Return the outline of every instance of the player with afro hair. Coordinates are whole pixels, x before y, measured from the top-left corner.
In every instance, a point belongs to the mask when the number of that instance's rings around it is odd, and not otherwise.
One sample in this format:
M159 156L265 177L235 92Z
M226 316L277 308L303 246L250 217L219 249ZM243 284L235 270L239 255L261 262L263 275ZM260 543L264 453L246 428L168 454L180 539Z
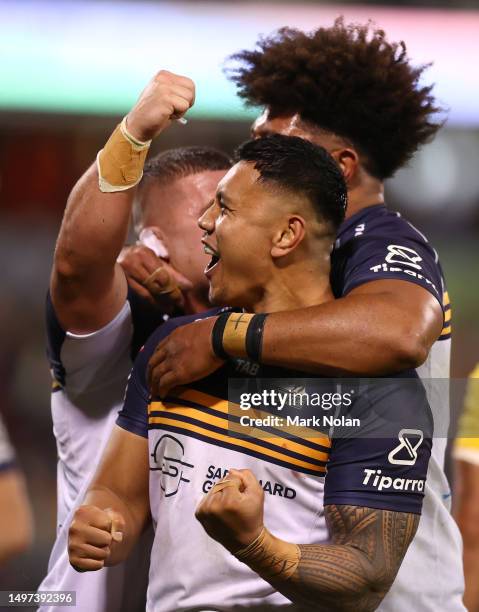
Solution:
M443 118L432 94L432 87L420 82L426 66L413 67L407 55L405 44L388 41L384 32L371 24L348 24L340 17L332 27L321 27L308 34L288 27L260 40L255 49L241 51L230 58L228 72L242 98L250 104L265 107L251 129L254 138L276 133L304 138L325 148L337 162L346 180L348 201L345 221L340 225L331 257L331 285L336 299L305 308L254 315L246 329L235 330L226 338L214 334L216 316L176 329L149 360L152 392L164 397L171 389L205 377L222 365L225 355L239 359L241 363L283 367L325 375L384 376L414 367L421 378L428 379L433 411L439 425L450 422L447 394L431 385L431 379L448 379L451 337L451 309L438 257L424 235L398 214L387 209L384 202L384 180L394 174L441 126ZM382 612L405 610L462 612L463 579L460 534L450 514L449 486L444 471L446 440L435 437L430 461L425 503L417 534L381 607ZM255 351L244 338L255 336ZM434 562L434 573L423 570ZM397 530L392 529L391 538L399 537ZM417 594L422 595L419 608Z
M419 84L420 78L427 66L414 67L410 64L404 42L389 43L383 30L373 28L371 23L364 25L346 24L340 16L330 28L321 27L311 33L285 27L269 37L260 39L256 49L241 51L231 57L240 64L229 70L230 78L238 85L238 94L250 104L269 108L269 118L299 114L303 121L348 139L362 157L364 165L374 177L383 180L390 177L410 159L419 146L431 139L442 124L438 117L439 110L431 93L432 87Z

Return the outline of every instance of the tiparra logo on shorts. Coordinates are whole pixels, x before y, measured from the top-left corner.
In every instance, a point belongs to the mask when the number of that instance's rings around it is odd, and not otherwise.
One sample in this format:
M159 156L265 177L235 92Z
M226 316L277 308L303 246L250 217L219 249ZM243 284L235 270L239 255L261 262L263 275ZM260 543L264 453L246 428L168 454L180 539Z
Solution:
M392 465L405 465L410 466L414 465L417 459L417 451L423 440L424 436L422 430L412 429L403 429L399 432L398 437L400 444L389 453L388 460Z
M393 263L400 264L413 267L414 268L420 270L421 266L417 263L423 260L422 259L415 250L411 249L411 248L399 245L387 245L388 253L386 257L385 261L391 264Z
M189 483L190 479L185 476L194 465L184 461L184 448L181 442L176 438L169 434L164 434L158 440L151 455L154 465L150 465L150 471L161 471L160 482L160 487L167 498L177 493L182 482Z

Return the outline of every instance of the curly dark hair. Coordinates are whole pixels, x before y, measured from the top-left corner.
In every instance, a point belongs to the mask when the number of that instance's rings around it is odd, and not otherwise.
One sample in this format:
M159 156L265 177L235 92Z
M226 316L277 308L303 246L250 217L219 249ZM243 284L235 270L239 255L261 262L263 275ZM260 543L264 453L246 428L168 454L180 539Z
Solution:
M303 120L348 139L366 158L365 164L370 173L381 179L388 178L411 158L420 145L430 140L443 123L436 115L440 110L431 94L432 86L421 86L418 80L429 64L416 67L410 65L404 42L392 43L387 41L384 31L373 27L371 22L364 25L348 24L340 16L330 28L322 27L311 33L285 27L268 37L261 38L253 51L244 50L228 58L236 64L226 69L229 78L239 87L239 95L250 104L269 107L272 117L298 113Z
M324 148L298 137L274 134L265 137L245 142L237 150L235 156L238 161L252 162L260 175L259 181L276 184L290 191L304 194L310 201L319 218L331 224L334 235L344 219L347 203L347 190L343 174L335 161Z

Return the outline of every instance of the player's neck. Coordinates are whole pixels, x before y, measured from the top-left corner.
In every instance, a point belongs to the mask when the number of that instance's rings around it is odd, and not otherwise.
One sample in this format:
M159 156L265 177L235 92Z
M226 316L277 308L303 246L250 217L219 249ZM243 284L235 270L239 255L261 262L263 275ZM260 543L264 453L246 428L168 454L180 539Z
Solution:
M362 209L376 204L380 204L384 203L384 183L380 180L372 176L363 169L361 169L356 177L348 186L348 206L346 212L346 219L350 217Z
M255 303L251 305L248 311L259 313L292 310L320 304L334 299L329 280L329 262L322 266L315 263L311 265L305 263L276 270L269 283L267 283L262 294Z
M208 299L208 293L206 289L201 291L191 291L185 292L184 296L184 302L183 309L186 314L196 314L202 312L212 307Z

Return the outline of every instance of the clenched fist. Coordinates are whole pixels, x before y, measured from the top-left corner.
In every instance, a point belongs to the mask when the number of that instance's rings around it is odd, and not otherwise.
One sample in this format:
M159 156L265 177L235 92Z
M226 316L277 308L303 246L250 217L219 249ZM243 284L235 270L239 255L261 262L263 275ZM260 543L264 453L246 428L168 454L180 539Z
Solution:
M195 97L195 86L193 81L186 77L175 74L161 69L149 83L143 91L134 107L127 115L127 129L132 136L141 141L147 141L152 139L168 126L170 122L183 116L194 103Z
M258 481L251 471L246 469L239 470L230 469L226 477L217 483L202 500L196 510L195 515L210 537L216 540L233 553L247 546L256 539L263 529L264 492Z
M68 549L70 564L78 571L95 571L103 568L108 562L114 545L122 541L125 523L123 518L119 513L109 509L103 510L93 505L83 505L77 509L69 529Z
M159 257L149 248L140 244L128 246L123 248L117 260L125 272L129 286L139 295L158 308L164 313L170 314L176 306L182 308L184 304L184 297L183 292L192 289L192 284L188 279L178 272L164 259Z

